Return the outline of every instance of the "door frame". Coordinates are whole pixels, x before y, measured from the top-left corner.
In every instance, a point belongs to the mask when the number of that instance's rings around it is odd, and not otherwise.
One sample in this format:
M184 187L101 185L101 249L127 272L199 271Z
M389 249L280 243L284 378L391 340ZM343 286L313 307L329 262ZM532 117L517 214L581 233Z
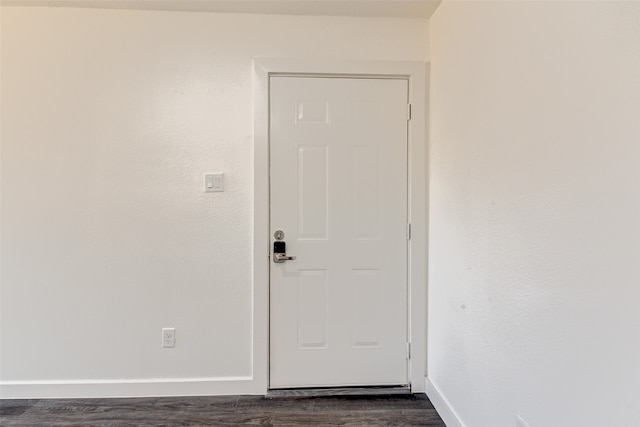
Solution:
M269 78L274 75L332 77L405 78L409 83L409 100L412 116L408 124L408 214L411 225L411 238L408 245L408 332L411 349L408 378L413 392L425 392L427 329L427 202L428 174L426 121L427 113L427 80L428 68L426 63L409 61L364 61L256 58L253 64L254 127L253 273L252 368L253 390L254 394L266 394L269 386L269 246L270 242L269 221Z

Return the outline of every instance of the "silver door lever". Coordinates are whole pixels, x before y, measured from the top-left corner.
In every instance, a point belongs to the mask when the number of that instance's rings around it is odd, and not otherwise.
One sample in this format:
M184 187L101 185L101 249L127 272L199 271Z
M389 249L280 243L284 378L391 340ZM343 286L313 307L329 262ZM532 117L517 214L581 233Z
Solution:
M286 253L274 253L273 256L273 261L276 263L282 263L289 260L296 260L296 256L287 256Z

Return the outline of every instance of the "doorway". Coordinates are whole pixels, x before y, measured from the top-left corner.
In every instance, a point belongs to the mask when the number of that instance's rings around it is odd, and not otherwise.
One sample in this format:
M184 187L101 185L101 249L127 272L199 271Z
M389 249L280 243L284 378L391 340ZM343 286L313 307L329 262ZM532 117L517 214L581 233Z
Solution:
M404 383L409 385L413 392L425 391L427 301L426 296L426 231L427 217L426 130L425 125L427 68L425 63L413 62L274 59L254 59L254 234L253 331L252 390L261 395L270 388L269 284L271 267L284 265L283 271L302 259L290 238L292 234L283 229L287 257L296 255L297 259L274 264L272 255L274 239L270 221L270 187L269 108L270 84L273 77L400 80L408 84L408 101L411 105L412 117L406 122L406 88L404 118L408 141L407 164L408 186L405 192L407 199L403 235L405 239L405 287L405 318L402 350L405 376ZM299 122L320 120L318 104L308 103L301 113L295 109L292 113ZM322 285L314 286L322 272L305 271L309 284L304 298L315 300L311 291L321 289ZM312 322L308 326L303 339L308 347L318 347L320 341L313 337ZM305 148L302 156L312 163L320 157L319 149ZM360 351L376 340L365 337L371 332L360 329L365 338L359 339ZM279 386L290 387L314 386L314 383ZM375 274L364 268L358 271L360 275ZM367 319L367 313L361 313L361 319ZM408 220L411 230L406 229ZM410 230L410 241L406 239Z

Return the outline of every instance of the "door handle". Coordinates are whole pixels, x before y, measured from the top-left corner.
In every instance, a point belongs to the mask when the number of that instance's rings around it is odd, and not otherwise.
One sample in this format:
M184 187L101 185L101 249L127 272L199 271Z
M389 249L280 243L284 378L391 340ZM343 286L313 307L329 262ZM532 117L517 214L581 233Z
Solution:
M294 260L297 258L294 256L286 256L286 243L283 241L275 241L273 249L273 261L276 263L282 263L289 260Z
M275 263L282 263L289 260L296 260L296 256L288 256L284 253L274 253L273 255L273 259Z

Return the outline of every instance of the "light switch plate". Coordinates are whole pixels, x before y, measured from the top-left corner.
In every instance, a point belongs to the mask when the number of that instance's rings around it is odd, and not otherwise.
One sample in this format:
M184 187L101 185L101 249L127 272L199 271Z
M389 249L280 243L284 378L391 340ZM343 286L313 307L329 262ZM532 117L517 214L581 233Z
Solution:
M224 191L224 173L211 173L209 174L205 174L205 192L220 192Z

